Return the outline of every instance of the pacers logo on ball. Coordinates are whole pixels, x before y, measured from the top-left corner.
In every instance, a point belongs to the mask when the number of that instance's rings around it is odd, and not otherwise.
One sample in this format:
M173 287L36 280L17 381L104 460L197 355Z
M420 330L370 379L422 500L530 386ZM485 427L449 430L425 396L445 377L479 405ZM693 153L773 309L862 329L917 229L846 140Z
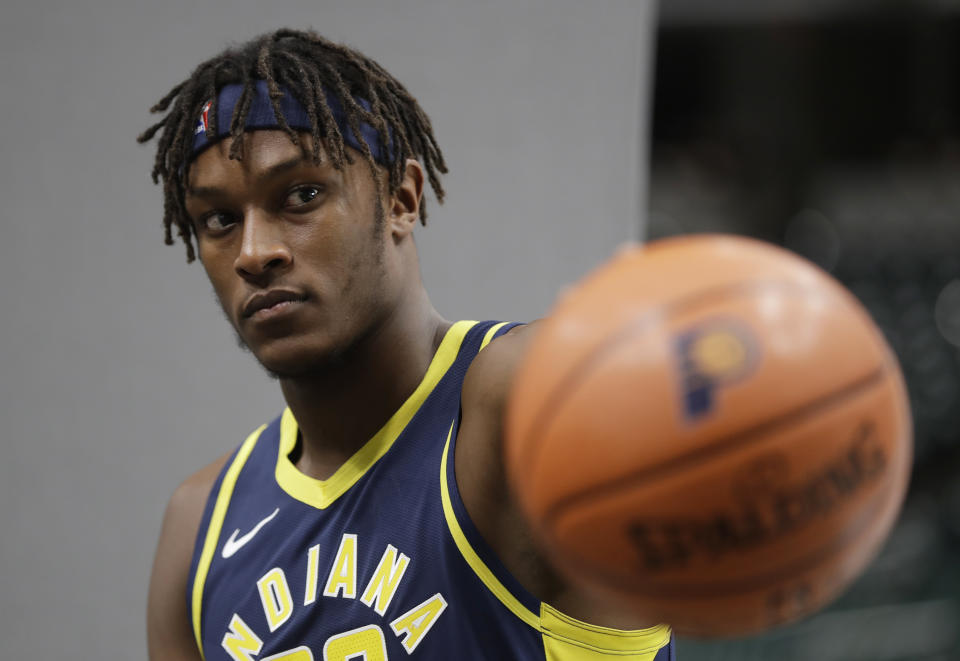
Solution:
M684 413L689 421L697 421L712 410L715 404L715 392L717 388L743 379L756 367L758 356L757 345L751 334L743 324L730 320L716 320L705 323L701 323L677 336L676 344L682 381Z

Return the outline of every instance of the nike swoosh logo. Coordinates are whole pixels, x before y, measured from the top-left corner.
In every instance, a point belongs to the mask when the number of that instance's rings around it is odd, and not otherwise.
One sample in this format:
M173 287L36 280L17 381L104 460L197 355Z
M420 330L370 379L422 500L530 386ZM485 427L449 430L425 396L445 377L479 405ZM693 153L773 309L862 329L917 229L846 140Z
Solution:
M249 532L238 538L236 536L240 533L240 529L235 529L231 536L224 544L222 550L222 557L225 559L229 558L250 541L260 530L265 525L273 519L280 512L278 507L274 512L262 520Z

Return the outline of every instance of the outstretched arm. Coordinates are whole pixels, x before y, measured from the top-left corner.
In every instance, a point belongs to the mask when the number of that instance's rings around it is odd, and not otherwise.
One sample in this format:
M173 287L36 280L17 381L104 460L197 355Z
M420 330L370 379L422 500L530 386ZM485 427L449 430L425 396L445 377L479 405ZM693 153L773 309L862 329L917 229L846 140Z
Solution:
M527 521L509 488L503 456L503 423L511 382L522 358L536 332L535 323L515 328L490 343L474 360L466 375L462 398L462 418L457 439L455 465L458 489L473 523L504 565L531 594L568 615L596 625L630 630L649 627L658 623L638 620L636 616L569 584L553 570L534 539Z

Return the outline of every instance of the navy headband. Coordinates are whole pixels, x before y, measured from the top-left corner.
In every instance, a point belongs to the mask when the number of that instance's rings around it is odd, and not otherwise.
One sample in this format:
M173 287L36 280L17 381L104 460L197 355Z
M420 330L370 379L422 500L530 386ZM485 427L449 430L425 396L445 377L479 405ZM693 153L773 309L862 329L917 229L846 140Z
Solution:
M195 157L206 148L228 136L233 112L243 90L242 84L227 84L219 91L217 99L216 135L213 139L206 137L212 100L205 104L198 119L191 158ZM256 80L243 130L259 130L280 129L269 95L266 80ZM310 116L288 88L280 86L284 94L278 101L279 108L288 125L295 131L312 131ZM327 103L346 145L362 152L362 147L350 127L340 100L329 91L325 90ZM367 123L359 121L360 135L369 148L374 160L382 165L389 165L388 154L381 153L377 131ZM354 97L355 101L365 109L370 111L370 104L365 99ZM388 141L388 152L392 146Z

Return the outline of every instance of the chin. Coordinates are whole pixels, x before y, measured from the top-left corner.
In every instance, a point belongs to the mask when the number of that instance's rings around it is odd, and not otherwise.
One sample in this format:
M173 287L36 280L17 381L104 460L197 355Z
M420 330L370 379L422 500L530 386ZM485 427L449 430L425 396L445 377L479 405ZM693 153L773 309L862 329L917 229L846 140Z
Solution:
M310 345L301 341L271 341L267 346L256 347L252 352L260 364L274 379L291 379L304 377L338 367L343 361L343 351L335 347Z

